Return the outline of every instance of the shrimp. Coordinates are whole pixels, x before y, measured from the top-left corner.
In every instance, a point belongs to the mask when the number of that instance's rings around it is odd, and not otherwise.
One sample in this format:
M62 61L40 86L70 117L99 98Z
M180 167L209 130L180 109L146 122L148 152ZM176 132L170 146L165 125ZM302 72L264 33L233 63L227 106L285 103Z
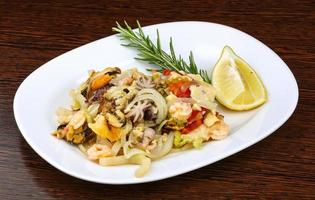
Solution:
M107 145L95 144L94 145L90 147L87 151L88 158L91 160L98 160L99 158L111 156L112 155L112 151L111 150Z

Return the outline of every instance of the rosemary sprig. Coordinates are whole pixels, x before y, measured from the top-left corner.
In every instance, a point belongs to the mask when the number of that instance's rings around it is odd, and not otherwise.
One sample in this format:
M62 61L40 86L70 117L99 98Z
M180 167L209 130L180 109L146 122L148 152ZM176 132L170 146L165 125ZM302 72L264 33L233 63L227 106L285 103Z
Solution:
M148 63L157 65L162 69L168 69L174 71L182 71L193 74L198 74L202 77L204 81L210 83L211 81L208 75L206 70L198 70L198 69L195 63L193 54L194 53L190 52L189 59L189 63L188 65L180 55L177 58L173 45L172 38L170 38L169 46L170 50L170 54L168 54L162 50L160 40L159 32L157 29L157 38L156 45L151 41L150 37L145 35L138 20L137 22L138 28L138 32L132 30L132 28L128 25L126 21L124 21L125 27L123 27L116 21L117 27L113 27L112 30L118 33L121 39L129 42L126 44L121 44L124 46L134 48L139 51L138 56L136 59L148 62Z

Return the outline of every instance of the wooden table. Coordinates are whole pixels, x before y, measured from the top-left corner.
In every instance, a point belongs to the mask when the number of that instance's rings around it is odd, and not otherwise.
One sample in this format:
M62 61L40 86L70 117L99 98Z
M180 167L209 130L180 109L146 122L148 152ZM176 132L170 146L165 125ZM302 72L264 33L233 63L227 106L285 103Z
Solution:
M9 1L1 0L0 5L0 194L0 199L107 199L115 198L152 199L166 199L185 198L190 199L227 198L257 198L268 199L273 198L294 199L298 197L315 198L315 74L315 1L246 1L242 0L224 1L148 1L140 3L132 3L132 1L81 1L68 1L56 3L25 1ZM15 123L12 106L15 92L22 81L34 70L51 59L71 49L112 34L111 28L116 22L126 19L133 25L137 18L145 25L180 20L196 20L220 23L234 27L252 35L271 47L288 65L297 79L300 95L298 106L292 117L273 134L264 140L237 154L211 165L189 173L165 180L151 183L125 186L102 185L88 182L74 178L57 170L37 155L25 141Z

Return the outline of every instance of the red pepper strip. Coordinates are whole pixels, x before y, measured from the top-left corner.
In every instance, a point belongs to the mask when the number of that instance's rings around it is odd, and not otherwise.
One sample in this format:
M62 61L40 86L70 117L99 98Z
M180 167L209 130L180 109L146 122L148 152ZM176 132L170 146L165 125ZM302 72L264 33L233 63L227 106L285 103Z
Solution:
M195 121L187 126L183 129L182 129L181 133L183 134L187 134L193 130L197 128L204 123L203 122L200 118L199 120Z
M162 72L163 75L166 76L170 75L171 71L171 70L168 69L164 69Z
M189 88L186 90L178 92L176 96L179 97L183 98L187 98L191 96L190 95L191 93Z
M186 81L179 81L175 83L169 85L169 87L172 92L172 93L178 97L186 98L190 97L190 88L189 90L190 83Z
M189 124L195 121L202 119L203 117L202 111L194 110L193 110L191 115L188 119L188 124Z

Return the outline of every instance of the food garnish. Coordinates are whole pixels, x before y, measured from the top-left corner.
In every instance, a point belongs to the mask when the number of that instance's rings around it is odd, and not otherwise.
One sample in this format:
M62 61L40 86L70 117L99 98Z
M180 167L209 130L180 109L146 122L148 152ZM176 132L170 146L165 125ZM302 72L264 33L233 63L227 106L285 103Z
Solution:
M157 37L156 46L149 36L145 35L139 22L137 20L138 31L132 29L127 22L124 22L124 27L117 23L117 27L112 28L117 34L123 40L128 42L121 45L137 49L139 52L137 59L153 64L160 67L160 71L165 75L169 75L172 70L182 74L182 72L193 75L197 74L201 77L203 81L209 83L213 82L213 86L217 91L216 99L224 106L230 109L240 111L253 109L261 105L267 101L267 93L263 83L255 72L243 59L236 55L230 47L226 46L223 50L221 56L213 70L212 77L212 81L206 70L198 69L194 60L193 52L190 52L189 59L189 63L185 62L181 55L177 56L174 50L173 43L171 37L169 44L170 54L163 51L161 47L159 31L157 29ZM190 90L185 87L185 81L180 81L173 85L173 93L184 97L190 95Z
M255 108L261 105L267 101L267 92L263 83L257 74L250 66L250 65L237 55L234 52L231 47L225 46L223 50L220 58L214 68L212 75L212 84L216 89L216 99L223 105L230 109L239 111L246 110L250 110Z
M144 33L138 21L138 31L133 30L125 21L125 28L118 24L113 30L119 33L119 37L129 42L123 46L135 48L139 51L137 59L146 61L161 68L157 70L150 70L150 75L139 72L135 67L124 71L117 67L107 67L101 71L90 71L88 79L77 88L70 91L72 102L71 109L59 108L56 113L59 126L53 133L56 137L76 146L86 154L87 158L103 166L133 164L140 165L135 173L135 177L141 177L149 172L152 161L159 159L172 152L177 152L193 148L200 148L205 142L224 139L229 134L229 127L224 121L224 117L217 112L215 98L223 105L233 110L250 110L266 102L267 96L265 87L253 69L228 46L224 48L220 58L214 68L211 81L206 70L199 70L196 65L191 51L187 64L180 55L176 56L171 37L169 45L170 54L162 51L158 29L156 46Z
M136 59L140 60L145 61L158 66L163 70L160 71L167 70L163 72L166 73L170 71L175 71L179 72L181 71L185 72L189 74L199 74L205 82L210 83L210 78L206 70L198 69L194 60L193 52L190 52L189 59L189 63L186 63L182 57L176 55L173 45L172 38L170 38L169 46L170 50L170 54L169 54L162 50L160 40L159 32L157 29L157 37L156 46L149 36L145 35L138 20L137 22L138 28L138 32L134 31L128 24L129 23L125 22L125 28L123 27L117 22L117 27L113 27L112 30L118 33L122 40L128 41L128 43L122 45L124 46L134 48L139 51L138 57Z

